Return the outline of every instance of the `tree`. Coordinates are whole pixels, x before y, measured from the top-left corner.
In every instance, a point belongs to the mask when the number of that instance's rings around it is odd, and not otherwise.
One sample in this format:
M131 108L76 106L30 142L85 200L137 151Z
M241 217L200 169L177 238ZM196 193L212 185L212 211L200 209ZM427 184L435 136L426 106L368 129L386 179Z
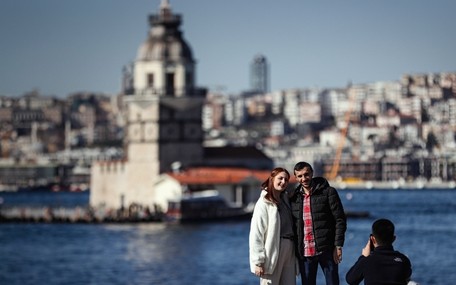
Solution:
M430 152L432 152L435 147L439 147L439 143L437 139L437 138L433 132L429 132L427 136L426 143L426 149Z

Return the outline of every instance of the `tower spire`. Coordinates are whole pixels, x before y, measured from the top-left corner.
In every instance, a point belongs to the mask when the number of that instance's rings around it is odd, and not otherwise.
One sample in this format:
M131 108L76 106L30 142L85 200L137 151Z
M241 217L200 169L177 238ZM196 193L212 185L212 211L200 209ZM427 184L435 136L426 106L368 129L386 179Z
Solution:
M172 15L171 8L170 3L169 5L169 0L162 0L161 4L160 5L160 16L163 17L170 17Z
M169 0L162 0L161 3L160 7L163 8L168 7L169 8L170 7L169 2Z

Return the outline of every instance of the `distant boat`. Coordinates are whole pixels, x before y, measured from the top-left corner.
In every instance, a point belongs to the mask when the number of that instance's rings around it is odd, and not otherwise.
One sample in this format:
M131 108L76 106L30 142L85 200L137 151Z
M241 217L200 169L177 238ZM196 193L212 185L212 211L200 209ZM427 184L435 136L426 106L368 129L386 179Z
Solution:
M168 222L179 222L183 223L190 222L199 222L225 220L232 220L249 219L252 215L253 207L245 206L237 206L229 205L223 197L215 190L207 190L203 191L199 191L191 194L184 195L181 199L168 202L168 209L165 215L165 220Z
M366 218L370 216L370 213L367 211L355 211L347 210L345 211L346 217L351 218Z

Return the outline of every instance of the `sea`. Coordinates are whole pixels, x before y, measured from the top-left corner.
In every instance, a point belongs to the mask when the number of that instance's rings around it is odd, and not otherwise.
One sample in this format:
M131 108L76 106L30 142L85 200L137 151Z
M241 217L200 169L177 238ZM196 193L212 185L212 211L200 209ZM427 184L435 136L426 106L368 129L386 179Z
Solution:
M120 284L163 284L170 285L205 284L237 285L244 284L259 284L259 279L249 272L248 253L248 240L250 221L217 222L183 225L159 223L113 224L94 224L0 223L0 284L9 285L40 284ZM341 284L345 284L345 274L359 256L369 236L372 222L379 218L387 218L395 222L397 239L393 246L410 258L413 268L412 280L422 285L433 285L456 284L456 189L421 189L417 190L397 189L358 190L344 189L338 192L347 211L369 211L369 217L349 218L345 244L343 250L343 260L339 267ZM66 207L87 206L90 193L42 192L0 192L0 207L8 207L12 205ZM318 284L325 284L319 269Z

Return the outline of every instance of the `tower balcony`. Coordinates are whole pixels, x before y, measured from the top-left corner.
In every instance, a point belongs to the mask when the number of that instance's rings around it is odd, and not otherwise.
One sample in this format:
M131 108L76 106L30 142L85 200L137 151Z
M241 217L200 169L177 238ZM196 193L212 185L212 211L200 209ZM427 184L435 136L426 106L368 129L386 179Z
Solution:
M166 25L180 26L182 19L181 15L177 15L169 13L164 13L166 14L154 15L150 15L149 18L149 22L151 26Z
M172 97L205 97L207 93L207 88L157 88L149 87L142 89L130 89L128 93L124 94L127 95L149 96Z

